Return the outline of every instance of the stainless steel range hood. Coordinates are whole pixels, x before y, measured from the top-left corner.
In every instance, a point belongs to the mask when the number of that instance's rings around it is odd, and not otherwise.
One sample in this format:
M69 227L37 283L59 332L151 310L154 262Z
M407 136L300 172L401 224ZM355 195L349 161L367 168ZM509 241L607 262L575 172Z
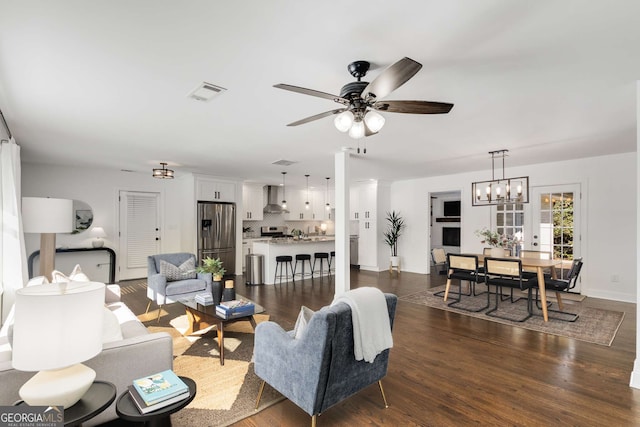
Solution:
M278 199L278 186L267 186L267 204L262 211L265 213L289 213L289 211L282 208Z

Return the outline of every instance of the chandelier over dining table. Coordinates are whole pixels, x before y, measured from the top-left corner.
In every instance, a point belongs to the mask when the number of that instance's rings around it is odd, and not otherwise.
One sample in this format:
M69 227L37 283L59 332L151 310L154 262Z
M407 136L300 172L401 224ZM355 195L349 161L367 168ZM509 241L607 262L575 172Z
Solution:
M529 203L529 177L520 177L506 178L505 175L504 165L507 149L503 149L489 152L492 162L492 179L487 181L472 182L472 206L484 206L519 203ZM502 178L495 178L495 161L496 157L502 159Z

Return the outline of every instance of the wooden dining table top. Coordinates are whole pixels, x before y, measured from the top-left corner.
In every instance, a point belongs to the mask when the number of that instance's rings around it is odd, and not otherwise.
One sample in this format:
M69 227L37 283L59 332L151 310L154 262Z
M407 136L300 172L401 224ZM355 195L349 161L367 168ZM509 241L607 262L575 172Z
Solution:
M524 258L508 256L504 257L500 257L500 259L507 259L520 260L524 267L532 267L539 268L537 267L545 268L549 268L554 267L562 263L562 260L556 259L550 259L528 258L526 257ZM471 254L478 257L478 262L483 263L485 258L490 257L490 255L478 254Z

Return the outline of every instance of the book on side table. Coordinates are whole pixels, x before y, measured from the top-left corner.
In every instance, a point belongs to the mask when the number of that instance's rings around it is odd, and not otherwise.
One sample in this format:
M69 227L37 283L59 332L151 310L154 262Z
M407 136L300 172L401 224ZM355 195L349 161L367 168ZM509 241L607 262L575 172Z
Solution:
M153 411L177 402L189 396L189 390L187 385L171 370L167 370L162 372L152 375L134 380L129 390L133 400L142 414Z

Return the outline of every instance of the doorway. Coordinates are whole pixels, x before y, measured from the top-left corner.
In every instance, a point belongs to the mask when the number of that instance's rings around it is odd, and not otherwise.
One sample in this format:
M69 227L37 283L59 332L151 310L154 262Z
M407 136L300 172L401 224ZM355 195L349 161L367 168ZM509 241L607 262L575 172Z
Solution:
M427 257L428 270L431 274L435 266L431 253L434 248L443 248L446 253L460 253L461 209L461 190L450 190L452 191L434 192L429 194L430 223L429 226L429 253Z
M531 212L531 224L525 232L525 239L523 247L527 249L547 252L551 253L553 258L562 260L562 268L557 274L561 277L566 277L571 266L573 259L581 256L580 240L580 224L581 218L580 205L581 193L580 184L559 185L538 187L532 187ZM580 293L580 279L572 291Z
M119 191L119 251L120 255L118 266L120 281L147 277L147 257L159 253L161 233L160 226L160 193L150 192Z

